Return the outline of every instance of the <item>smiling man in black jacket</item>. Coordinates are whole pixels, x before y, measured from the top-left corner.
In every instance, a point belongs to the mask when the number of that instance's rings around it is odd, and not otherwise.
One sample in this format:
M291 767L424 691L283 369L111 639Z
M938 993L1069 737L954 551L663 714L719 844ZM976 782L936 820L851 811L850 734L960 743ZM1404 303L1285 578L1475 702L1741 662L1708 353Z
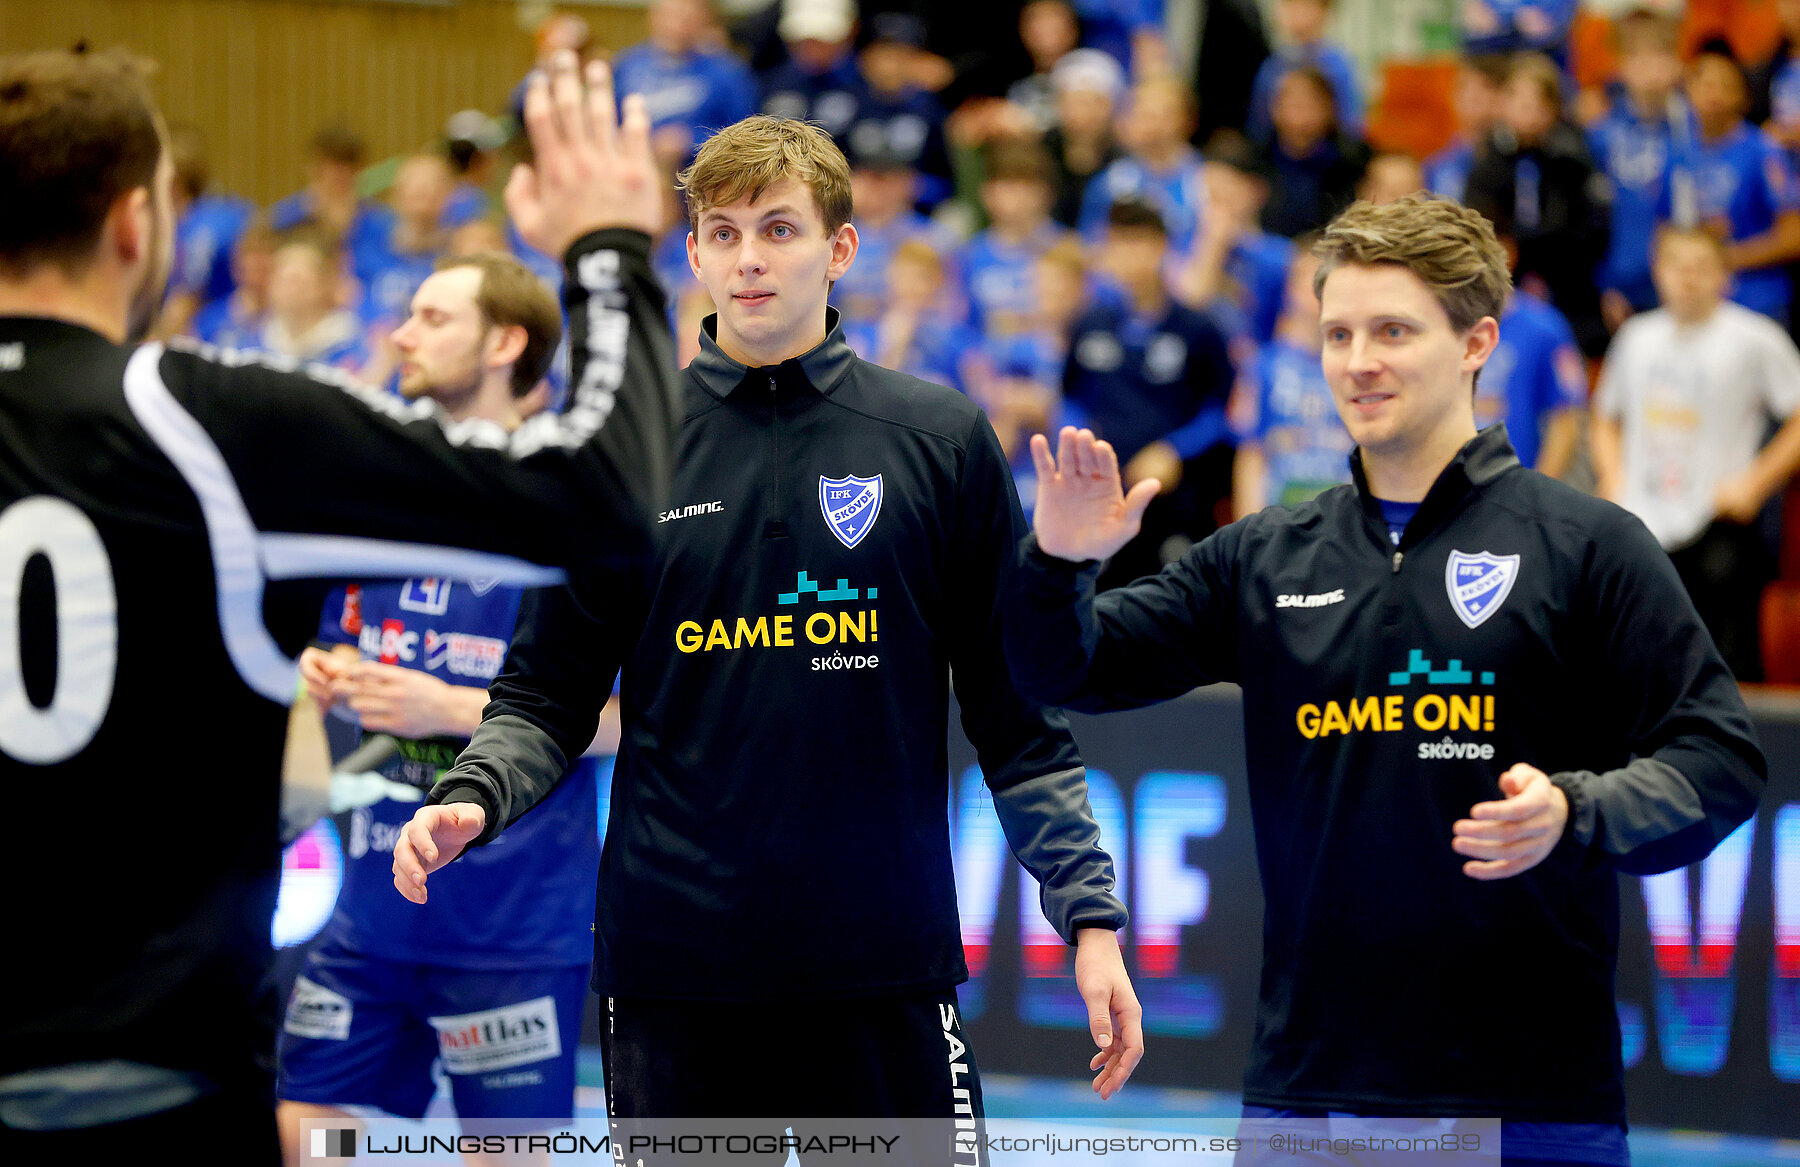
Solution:
M527 811L592 739L596 717L620 667L623 735L600 877L594 987L607 999L607 1088L614 1117L979 1117L980 1097L953 990L965 977L948 840L947 716L950 678L1012 849L1040 881L1045 915L1076 948L1076 974L1097 1044L1095 1090L1110 1098L1142 1056L1140 1016L1114 937L1125 917L1086 797L1085 772L1063 716L1018 697L1006 673L998 617L999 582L1026 527L996 437L980 410L959 393L865 363L848 348L825 296L856 257L847 164L827 135L804 122L757 116L714 135L682 178L692 214L689 262L718 305L687 374L688 402L670 508L660 514L654 575L636 595L547 594L520 627L480 730L395 848L396 886L422 902L426 874ZM798 1009L808 1073L767 1070L783 1017Z
M1353 481L1296 508L1271 508L1222 530L1157 575L1095 597L1097 565L1131 536L1155 483L1121 494L1114 451L1088 433L1064 429L1055 459L1042 435L1032 440L1041 490L1008 605L1005 644L1015 678L1028 695L1092 712L1146 705L1219 680L1243 686L1251 806L1266 902L1262 988L1244 1096L1246 1115L1499 1116L1509 1163L1628 1163L1614 972L1618 938L1617 871L1657 872L1699 860L1754 811L1766 770L1739 692L1658 544L1632 515L1521 467L1500 426L1475 431L1473 381L1493 350L1509 277L1489 223L1456 203L1413 196L1383 208L1359 203L1336 219L1319 244L1324 371L1353 440Z

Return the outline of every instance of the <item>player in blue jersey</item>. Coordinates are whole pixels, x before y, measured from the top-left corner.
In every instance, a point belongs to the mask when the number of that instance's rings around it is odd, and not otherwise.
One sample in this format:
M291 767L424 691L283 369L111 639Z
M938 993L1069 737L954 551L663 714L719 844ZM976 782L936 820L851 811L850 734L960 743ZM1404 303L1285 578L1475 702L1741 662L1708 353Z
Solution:
M1764 131L1743 120L1748 96L1743 71L1721 43L1706 46L1691 62L1685 85L1697 131L1687 149L1677 151L1658 201L1658 218L1684 226L1702 225L1728 239L1735 274L1730 296L1735 302L1786 323L1793 290L1783 265L1800 257L1800 198L1791 164L1775 141Z
M1658 303L1651 275L1651 246L1657 223L1657 202L1677 147L1686 149L1694 133L1690 114L1680 91L1681 65L1677 50L1678 27L1672 18L1640 9L1621 17L1616 26L1622 94L1600 122L1588 129L1590 148L1612 188L1611 241L1600 272L1603 315L1613 331L1630 312L1650 309Z
M382 775L421 792L409 800L388 797L353 813L344 882L337 907L290 996L280 1044L279 1112L287 1161L300 1162L303 1124L365 1107L417 1119L435 1094L434 1062L446 1072L457 1112L464 1120L571 1120L581 1014L590 954L594 885L589 873L598 862L595 766L588 758L499 845L470 854L421 910L393 894L390 868L393 839L477 724L509 642L522 593L517 587L440 578L353 584L328 602L315 646L302 655L302 674L313 696L373 731L397 737L401 750ZM496 253L451 257L418 289L409 319L394 333L404 394L434 399L453 422L515 428L546 397L540 385L561 334L561 313L551 292L515 259Z
M698 142L714 131L750 115L755 110L758 94L755 78L735 55L708 42L713 20L707 0L655 0L646 7L648 39L619 53L613 63L617 94L642 93L651 111L653 142L661 162L676 167L686 164Z
M1238 439L1233 468L1233 511L1240 519L1269 505L1298 505L1332 486L1350 481L1349 456L1354 444L1338 418L1333 397L1320 365L1319 301L1312 285L1318 262L1308 245L1298 251L1288 273L1285 310L1277 333L1245 369L1234 392L1230 417Z

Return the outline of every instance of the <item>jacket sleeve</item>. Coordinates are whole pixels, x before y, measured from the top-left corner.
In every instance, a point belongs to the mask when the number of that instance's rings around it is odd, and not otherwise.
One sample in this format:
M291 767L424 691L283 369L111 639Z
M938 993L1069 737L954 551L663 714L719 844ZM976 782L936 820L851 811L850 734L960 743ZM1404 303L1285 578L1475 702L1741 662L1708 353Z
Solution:
M601 710L609 696L621 657L614 627L588 614L567 587L528 592L522 600L511 646L501 672L490 689L480 725L454 765L431 789L428 802L469 801L483 806L487 826L472 845L483 845L546 797L593 740Z
M1094 561L1076 563L1045 554L1032 534L1021 542L1008 591L1004 623L1005 652L1012 676L1022 692L1035 700L1093 713L1141 707L1179 696L1198 686L1238 678L1233 560L1247 524L1255 519L1235 523L1202 541L1159 573L1096 597L1095 586L1101 565Z
M1009 680L1002 648L999 613L1000 589L1016 541L1025 529L1021 508L999 444L986 417L978 414L963 459L953 550L946 579L955 585L949 657L964 731L975 748L1011 851L1040 884L1040 903L1046 919L1066 941L1074 942L1076 928L1092 925L1118 929L1127 922L1126 908L1112 892L1116 880L1112 860L1100 846L1100 832L1088 802L1085 768L1063 713L1025 700Z
M565 413L533 417L511 434L484 420L450 423L431 402L408 403L330 372L226 351L140 349L126 378L132 407L200 496L217 546L224 527L242 534L266 578L478 574L521 584L543 584L558 573L526 570L522 564L551 565L587 575L641 560L648 551L650 514L666 492L681 406L662 294L649 268L647 236L614 229L590 233L569 249L564 294L569 326L572 390ZM496 562L470 562L465 549L499 555Z
M1767 778L1766 763L1737 685L1717 651L1667 556L1640 522L1620 510L1615 528L1596 540L1585 616L1598 639L1596 650L1609 675L1607 701L1626 727L1632 761L1608 772L1570 771L1550 775L1571 803L1568 834L1593 862L1608 862L1628 873L1651 874L1699 861L1755 811Z

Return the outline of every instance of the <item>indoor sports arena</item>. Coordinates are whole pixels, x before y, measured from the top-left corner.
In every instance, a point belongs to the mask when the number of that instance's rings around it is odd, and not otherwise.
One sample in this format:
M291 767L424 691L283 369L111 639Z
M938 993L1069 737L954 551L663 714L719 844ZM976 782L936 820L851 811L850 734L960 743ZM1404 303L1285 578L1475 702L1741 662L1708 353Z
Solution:
M25 892L0 1035L0 1162L112 1164L177 1141L197 1163L642 1164L1353 1164L1414 1167L1800 1167L1800 0L0 0L0 643L0 763L17 827L0 873Z

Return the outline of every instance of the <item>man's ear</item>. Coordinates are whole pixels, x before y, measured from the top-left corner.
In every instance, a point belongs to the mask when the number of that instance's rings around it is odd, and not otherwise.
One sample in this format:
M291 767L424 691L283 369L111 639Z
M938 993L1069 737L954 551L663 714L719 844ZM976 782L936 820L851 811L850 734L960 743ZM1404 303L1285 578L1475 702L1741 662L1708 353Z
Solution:
M115 252L122 265L130 266L148 259L154 233L154 209L149 188L135 187L119 196L113 203L103 224L102 238L106 246Z
M697 243L694 233L690 230L686 236L686 251L690 269L696 280L701 279L701 270L698 262Z
M1498 322L1492 316L1484 317L1473 326L1465 336L1465 350L1462 371L1471 372L1484 366L1498 345Z
M835 281L842 278L852 265L859 246L859 237L853 224L845 223L835 232L831 241L831 257L827 273L828 280Z
M523 355L529 339L528 331L521 325L514 324L493 327L489 332L487 364L491 367L513 364Z

